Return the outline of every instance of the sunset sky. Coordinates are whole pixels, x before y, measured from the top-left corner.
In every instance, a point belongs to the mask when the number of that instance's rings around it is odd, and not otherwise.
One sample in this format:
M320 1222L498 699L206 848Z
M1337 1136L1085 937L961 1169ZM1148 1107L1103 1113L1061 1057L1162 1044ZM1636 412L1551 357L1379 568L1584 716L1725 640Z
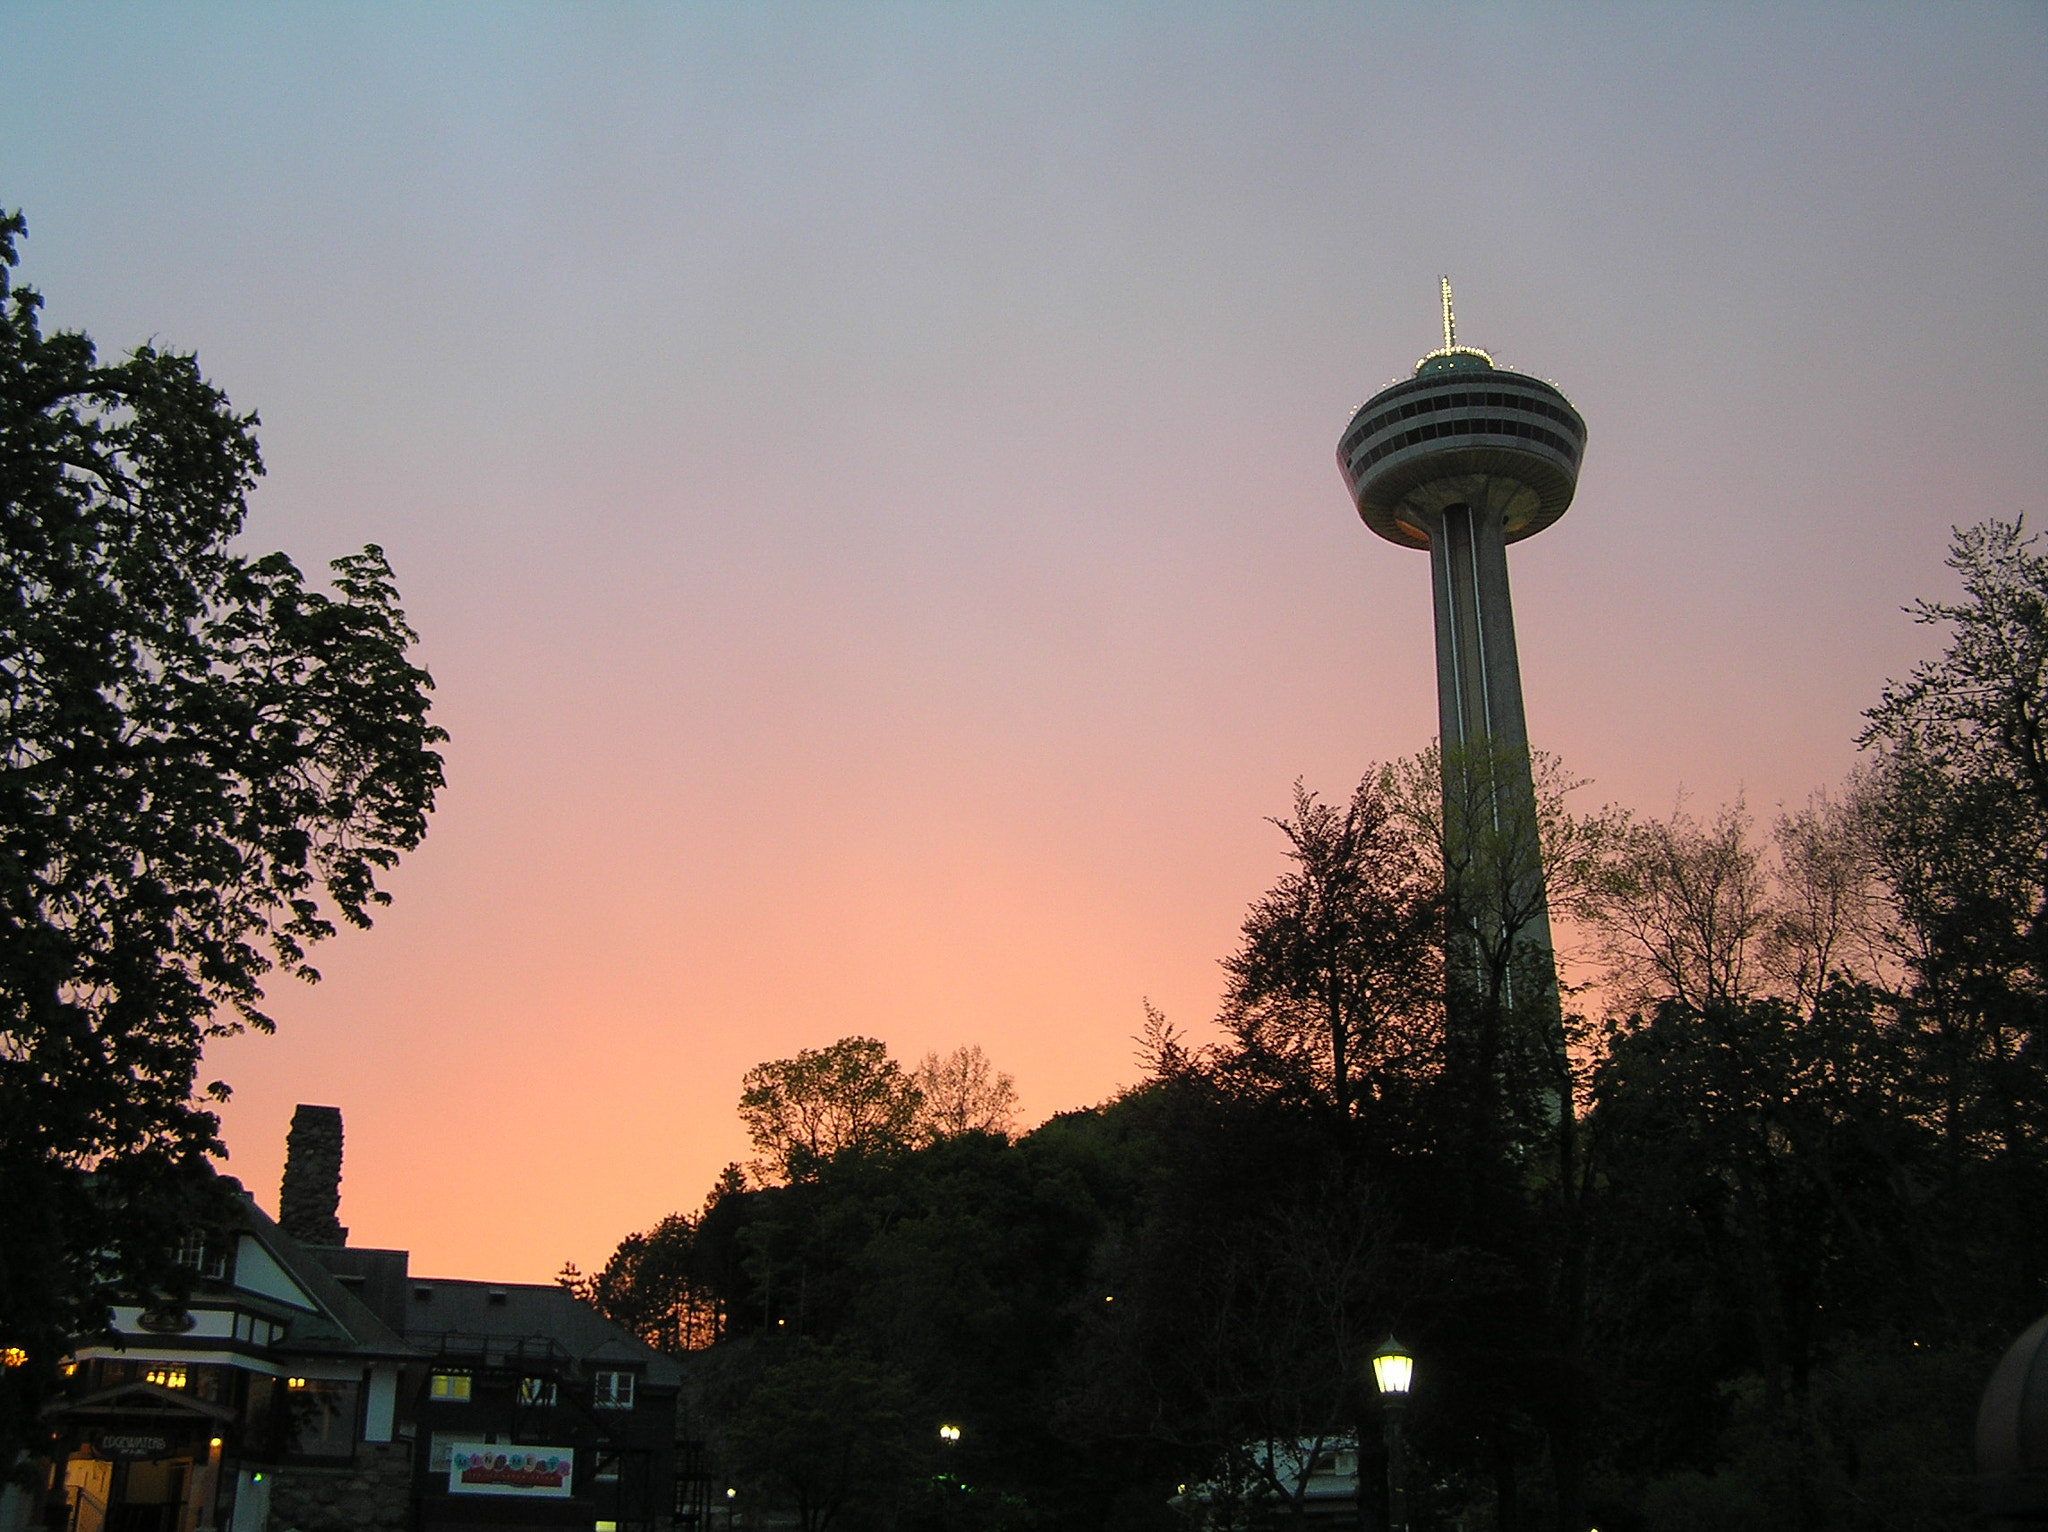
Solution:
M1027 1121L1101 1100L1129 1081L1145 999L1200 1032L1246 904L1277 875L1290 783L1342 794L1371 763L1424 748L1435 729L1427 558L1374 539L1350 508L1333 454L1351 410L1436 343L1438 273L1457 284L1461 339L1564 388L1591 432L1574 509L1510 555L1531 736L1595 784L1582 797L1656 813L1745 797L1761 820L1852 766L1860 711L1939 640L1900 608L1953 588L1942 561L1949 525L2048 506L2048 9L2041 6L872 5L10 7L0 59L0 203L29 216L21 278L45 290L48 324L184 349L264 427L248 542L314 566L371 540L391 554L449 732L447 793L378 926L322 950L323 984L273 994L280 1032L216 1047L234 1172L273 1209L292 1104L338 1104L348 1127L342 1219L356 1243L409 1247L418 1273L538 1281L682 1207L747 1147L733 1110L746 1067L854 1032L883 1038L901 1058L975 1042L1016 1077Z

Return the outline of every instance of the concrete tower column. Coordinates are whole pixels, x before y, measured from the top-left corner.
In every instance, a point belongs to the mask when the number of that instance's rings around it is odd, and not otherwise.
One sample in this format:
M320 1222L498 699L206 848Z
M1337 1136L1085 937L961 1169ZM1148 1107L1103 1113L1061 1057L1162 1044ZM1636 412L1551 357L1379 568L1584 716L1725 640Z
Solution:
M1436 626L1440 742L1447 749L1463 749L1480 741L1526 751L1528 745L1508 578L1502 518L1497 510L1456 502L1435 513L1429 530Z

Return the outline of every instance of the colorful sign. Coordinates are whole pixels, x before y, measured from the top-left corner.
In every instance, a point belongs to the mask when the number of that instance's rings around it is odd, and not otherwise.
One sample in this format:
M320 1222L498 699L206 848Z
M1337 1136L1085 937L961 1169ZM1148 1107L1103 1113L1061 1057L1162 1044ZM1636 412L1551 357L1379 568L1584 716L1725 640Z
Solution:
M449 1493L568 1498L571 1494L574 1465L574 1448L514 1446L501 1443L459 1442L449 1445Z

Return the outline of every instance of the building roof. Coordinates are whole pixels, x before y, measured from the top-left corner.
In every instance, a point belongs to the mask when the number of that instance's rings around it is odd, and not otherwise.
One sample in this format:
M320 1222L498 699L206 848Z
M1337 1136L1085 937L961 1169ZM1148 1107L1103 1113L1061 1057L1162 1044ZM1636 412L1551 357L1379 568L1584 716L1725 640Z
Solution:
M651 1347L558 1285L490 1283L464 1280L412 1278L407 1305L405 1339L417 1349L439 1355L475 1355L492 1364L528 1357L549 1357L585 1373L608 1366L637 1369L649 1385L679 1387L684 1373L676 1361Z
M357 1297L346 1289L308 1248L293 1239L251 1200L246 1205L246 1228L311 1303L312 1313L293 1313L286 1342L289 1349L319 1352L352 1352L391 1357L411 1356L415 1348Z

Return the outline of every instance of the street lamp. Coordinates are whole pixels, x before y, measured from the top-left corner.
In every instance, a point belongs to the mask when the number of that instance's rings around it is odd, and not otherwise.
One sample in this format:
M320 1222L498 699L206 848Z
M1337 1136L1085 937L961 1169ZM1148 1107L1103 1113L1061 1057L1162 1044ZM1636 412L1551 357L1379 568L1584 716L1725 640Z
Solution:
M1402 1430L1403 1410L1412 1381L1414 1368L1414 1356L1390 1335L1372 1358L1373 1374L1385 1408L1385 1440L1388 1464L1388 1532L1409 1532L1405 1498L1405 1445Z

